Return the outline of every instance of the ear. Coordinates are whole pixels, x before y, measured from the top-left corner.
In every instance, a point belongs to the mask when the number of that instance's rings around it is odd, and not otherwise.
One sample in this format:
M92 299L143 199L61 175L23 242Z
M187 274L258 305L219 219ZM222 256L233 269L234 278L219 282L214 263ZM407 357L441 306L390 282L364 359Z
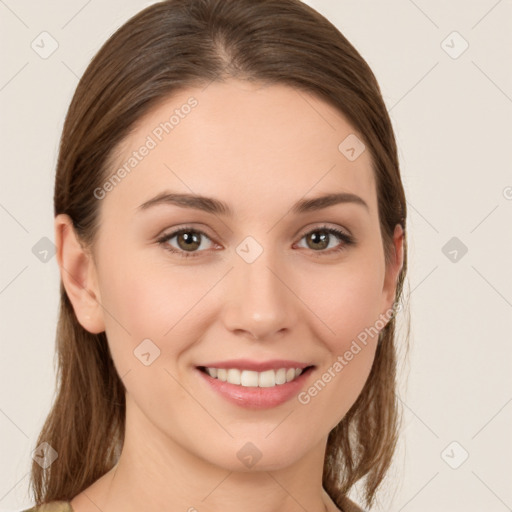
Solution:
M385 314L392 308L395 300L397 283L398 276L403 266L404 250L404 234L403 229L400 224L396 224L394 232L391 260L387 265L383 289L383 297L384 309L381 313Z
M65 214L60 214L55 217L55 241L57 249L56 255L62 281L79 323L88 331L95 334L105 331L105 327L97 280L96 268L90 251L85 248L77 236L71 218Z

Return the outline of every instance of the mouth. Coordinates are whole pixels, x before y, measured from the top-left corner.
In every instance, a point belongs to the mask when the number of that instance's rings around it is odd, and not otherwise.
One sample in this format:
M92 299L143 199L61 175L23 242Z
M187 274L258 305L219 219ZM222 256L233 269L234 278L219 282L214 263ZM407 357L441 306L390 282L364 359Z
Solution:
M195 370L204 389L217 395L237 406L252 409L267 409L279 406L293 399L308 383L312 379L317 366L297 360L279 359L260 361L250 359L241 358L237 359L210 361L195 366Z
M290 367L289 365L278 368L259 371L244 369L234 367L226 368L220 368L213 366L197 366L196 368L213 379L233 385L241 387L252 388L269 388L282 386L296 380L300 377L310 373L315 367L314 365L304 366L297 362L297 367Z

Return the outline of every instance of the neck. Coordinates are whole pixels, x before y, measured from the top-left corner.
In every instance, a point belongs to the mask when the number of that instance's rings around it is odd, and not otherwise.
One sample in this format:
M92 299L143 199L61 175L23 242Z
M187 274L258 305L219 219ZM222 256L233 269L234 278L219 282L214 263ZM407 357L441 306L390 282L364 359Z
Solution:
M94 508L84 506L85 499L79 495L72 503L75 512L99 509L110 512L130 512L166 510L180 510L188 512L259 512L263 509L267 512L335 512L339 511L321 485L326 438L302 457L288 464L256 465L249 470L237 471L217 465L184 448L152 424L127 396L127 415L125 438L122 453L116 466L82 494L94 504Z

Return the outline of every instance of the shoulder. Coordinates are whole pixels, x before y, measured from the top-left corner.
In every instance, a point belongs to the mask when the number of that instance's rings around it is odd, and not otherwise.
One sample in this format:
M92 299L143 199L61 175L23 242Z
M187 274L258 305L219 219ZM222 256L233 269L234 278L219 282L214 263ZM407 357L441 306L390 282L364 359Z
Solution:
M39 506L35 506L29 509L20 512L73 512L70 502L66 501L53 501Z

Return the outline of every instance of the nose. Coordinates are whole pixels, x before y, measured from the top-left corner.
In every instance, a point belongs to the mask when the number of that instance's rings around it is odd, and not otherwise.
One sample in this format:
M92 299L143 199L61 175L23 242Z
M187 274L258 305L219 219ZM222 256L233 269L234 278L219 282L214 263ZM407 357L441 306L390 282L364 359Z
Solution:
M301 302L293 291L293 280L292 273L277 265L276 259L271 256L270 251L264 251L256 261L248 263L240 259L235 264L235 268L229 273L226 297L223 307L222 315L224 324L227 329L237 335L242 335L259 340L272 339L283 334L297 324L299 316L298 312Z

